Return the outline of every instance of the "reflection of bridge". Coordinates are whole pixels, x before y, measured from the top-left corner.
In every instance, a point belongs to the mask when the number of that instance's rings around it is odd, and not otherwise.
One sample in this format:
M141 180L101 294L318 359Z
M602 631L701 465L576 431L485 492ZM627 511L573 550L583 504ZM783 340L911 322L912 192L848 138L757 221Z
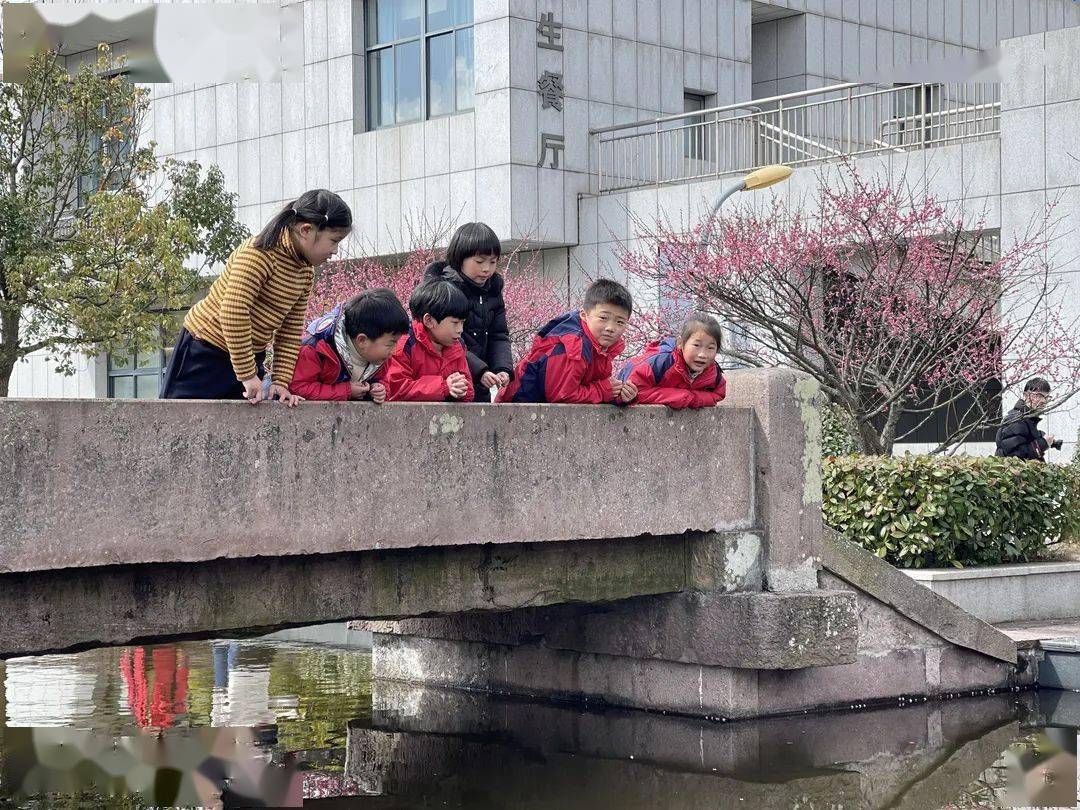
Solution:
M1011 685L1019 681L1013 642L868 555L821 537L819 423L813 382L790 371L733 373L729 402L708 412L673 413L661 408L537 406L308 404L296 410L240 403L0 400L0 489L10 493L0 511L0 655L350 619L404 621L376 624L375 675L532 694L598 698L621 704L701 714L752 715L889 697Z
M960 793L989 769L1037 712L1036 695L1004 695L852 713L830 713L726 724L640 712L594 713L564 707L378 681L373 684L372 719L349 724L345 776L361 790L389 801L412 801L424 805L470 806L478 795L498 796L502 806L580 808L790 808L794 807L911 808L962 806Z

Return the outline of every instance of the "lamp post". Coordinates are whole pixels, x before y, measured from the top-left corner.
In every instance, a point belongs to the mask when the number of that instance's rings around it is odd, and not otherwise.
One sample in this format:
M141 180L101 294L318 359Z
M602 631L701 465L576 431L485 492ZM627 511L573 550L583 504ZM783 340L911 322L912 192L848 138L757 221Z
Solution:
M713 224L723 203L738 192L762 189L774 185L787 179L792 173L792 167L779 164L775 164L759 168L724 190L713 206L707 219L705 230L699 243L702 247L706 246L712 235ZM737 342L731 323L725 319L721 319L727 332L733 335L732 342ZM743 367L743 363L734 363L731 367Z
M738 192L762 189L786 180L793 173L791 167L779 164L773 164L756 170L728 188L723 192L711 210L708 220L710 222L715 218L720 208L725 201Z

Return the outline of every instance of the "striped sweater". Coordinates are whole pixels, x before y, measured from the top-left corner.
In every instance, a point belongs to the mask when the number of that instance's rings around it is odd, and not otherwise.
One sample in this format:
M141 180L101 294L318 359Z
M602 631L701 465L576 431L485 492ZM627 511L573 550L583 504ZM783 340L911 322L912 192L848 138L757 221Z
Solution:
M206 296L191 308L184 320L184 326L192 335L228 352L237 380L244 380L256 375L255 353L263 350L273 340L273 381L286 386L290 384L298 355L306 311L314 279L314 270L293 248L289 231L285 229L280 245L269 252L256 249L249 240L236 249L226 262L225 270L213 284Z

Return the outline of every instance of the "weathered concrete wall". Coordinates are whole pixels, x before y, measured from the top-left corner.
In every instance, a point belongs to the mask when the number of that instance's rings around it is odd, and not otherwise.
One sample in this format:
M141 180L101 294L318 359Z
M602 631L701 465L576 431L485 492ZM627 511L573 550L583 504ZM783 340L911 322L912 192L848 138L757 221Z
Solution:
M95 565L170 562L483 543L542 542L754 528L752 411L746 407L725 407L696 412L673 412L660 407L424 405L415 404L307 403L297 409L239 402L0 400L0 571L31 571Z
M750 717L888 701L907 695L937 696L1034 684L1036 670L1018 659L1016 645L1007 636L924 588L879 559L829 533L823 547L825 568L817 574L822 588L806 592L726 594L688 593L629 600L604 606L549 607L505 613L366 624L374 632L373 671L376 677L550 698L595 700L616 705L707 716Z
M742 593L696 592L624 600L604 605L571 605L480 614L465 614L435 619L409 619L397 622L364 622L357 625L375 632L502 645L524 646L714 666L754 669L796 669L854 662L858 633L854 594L817 591L805 593ZM385 660L382 674L389 678L393 663ZM437 661L426 671L440 680Z
M824 587L837 587L835 577L839 577L845 584L839 586L860 591L946 642L1007 663L1016 662L1017 646L1011 638L985 621L971 614L929 589L918 584L903 572L853 543L846 541L826 527L823 548L823 566L835 576L822 583Z
M729 374L729 393L726 403L733 407L748 407L754 411L756 525L765 529L768 544L765 575L768 589L775 591L816 589L822 533L821 504L822 499L820 389L816 381L804 374L787 369L736 370Z
M0 575L0 658L75 647L125 643L137 639L268 629L364 617L381 618L501 610L573 602L599 603L644 594L659 594L702 588L720 591L755 591L761 589L760 537L753 533L737 532L552 543L513 544L356 552L339 554L72 569Z

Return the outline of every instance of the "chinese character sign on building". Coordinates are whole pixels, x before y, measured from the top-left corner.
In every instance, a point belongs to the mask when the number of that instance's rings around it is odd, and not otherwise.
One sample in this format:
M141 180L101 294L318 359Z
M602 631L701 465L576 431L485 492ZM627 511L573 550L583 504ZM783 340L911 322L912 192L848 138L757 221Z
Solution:
M537 81L537 91L541 100L541 109L553 109L559 113L563 111L565 92L562 73L545 69ZM541 13L537 29L537 45L539 49L562 52L562 23L555 21L553 12ZM565 138L562 134L540 131L540 153L537 165L542 167L550 155L549 168L558 169L560 165L560 157L565 147Z

